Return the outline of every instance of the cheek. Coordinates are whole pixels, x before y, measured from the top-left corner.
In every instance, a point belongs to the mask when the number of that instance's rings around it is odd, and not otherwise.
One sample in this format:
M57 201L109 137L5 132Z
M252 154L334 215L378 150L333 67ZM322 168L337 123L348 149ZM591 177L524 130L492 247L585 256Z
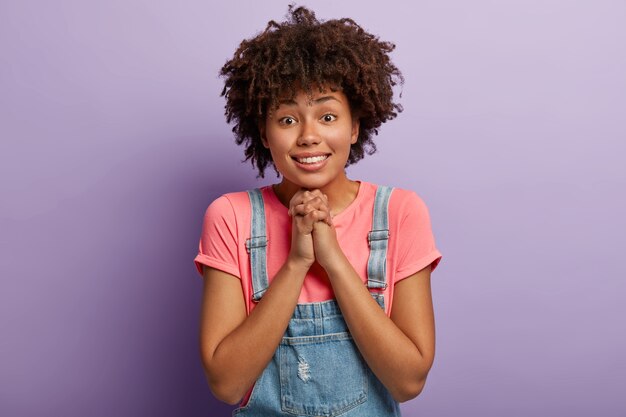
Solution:
M276 165L281 165L289 156L289 151L288 146L285 146L285 142L280 140L280 137L273 137L267 140L268 145L267 147L269 150L273 160Z
M337 151L343 150L344 152L347 148L349 150L353 142L352 137L352 131L351 127L348 127L328 137L329 143L332 143L332 146L336 148Z

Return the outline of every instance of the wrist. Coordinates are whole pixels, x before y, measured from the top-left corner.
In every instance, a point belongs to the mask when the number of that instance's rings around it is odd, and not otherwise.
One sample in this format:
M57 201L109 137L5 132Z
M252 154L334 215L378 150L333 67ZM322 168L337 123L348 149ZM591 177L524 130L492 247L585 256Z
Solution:
M330 276L335 274L340 271L345 269L346 264L350 264L347 258L338 244L336 247L329 251L323 259L318 259L318 262L327 273Z
M295 274L300 275L300 274L304 277L312 265L315 260L310 260L299 257L294 257L296 256L289 255L285 263L285 267Z

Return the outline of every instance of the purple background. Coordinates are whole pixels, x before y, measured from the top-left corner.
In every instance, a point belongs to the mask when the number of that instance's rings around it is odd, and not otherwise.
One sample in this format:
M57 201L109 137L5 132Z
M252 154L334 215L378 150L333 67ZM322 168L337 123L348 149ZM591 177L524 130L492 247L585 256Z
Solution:
M0 274L0 416L228 416L230 408L212 398L201 370L197 334L202 282L193 265L204 209L219 194L274 182L272 175L258 182L224 120L219 69L242 39L262 30L268 20L283 18L287 2L154 2L134 0L90 2L65 0L0 2ZM398 45L393 58L406 77L401 101L406 111L380 131L378 153L348 170L351 177L415 190L429 206L435 238L444 260L432 276L437 325L437 357L423 394L402 407L406 416L626 416L625 266L626 158L626 4L622 1L577 1L565 0L376 2L348 1L309 1L321 18L352 17L367 29Z

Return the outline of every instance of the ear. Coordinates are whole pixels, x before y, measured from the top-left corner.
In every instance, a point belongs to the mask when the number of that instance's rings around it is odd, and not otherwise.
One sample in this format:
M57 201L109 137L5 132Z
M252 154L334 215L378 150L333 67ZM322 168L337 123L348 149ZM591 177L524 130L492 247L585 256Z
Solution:
M357 142L359 134L360 122L359 118L355 117L352 122L351 140L351 144L355 144Z
M258 128L260 135L260 136L262 143L265 148L269 148L269 144L266 137L266 128L265 121L263 120L258 122Z

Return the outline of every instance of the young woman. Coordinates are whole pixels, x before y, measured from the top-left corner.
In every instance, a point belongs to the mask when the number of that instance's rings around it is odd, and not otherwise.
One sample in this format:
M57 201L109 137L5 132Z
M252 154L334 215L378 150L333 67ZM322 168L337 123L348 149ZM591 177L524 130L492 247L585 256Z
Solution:
M205 214L196 265L205 280L200 335L201 356L210 388L217 398L231 404L241 403L233 414L245 416L400 416L398 403L414 398L422 391L435 354L435 331L429 278L442 256L435 247L427 206L414 192L348 179L344 168L376 150L372 138L383 122L394 118L401 107L393 102L393 86L403 78L388 56L395 46L366 32L350 19L319 21L310 9L290 7L286 22L270 22L261 34L243 42L222 69L227 122L233 122L238 144L246 145L245 155L258 169L261 177L269 165L281 175L280 183L254 190L225 194L211 203Z

